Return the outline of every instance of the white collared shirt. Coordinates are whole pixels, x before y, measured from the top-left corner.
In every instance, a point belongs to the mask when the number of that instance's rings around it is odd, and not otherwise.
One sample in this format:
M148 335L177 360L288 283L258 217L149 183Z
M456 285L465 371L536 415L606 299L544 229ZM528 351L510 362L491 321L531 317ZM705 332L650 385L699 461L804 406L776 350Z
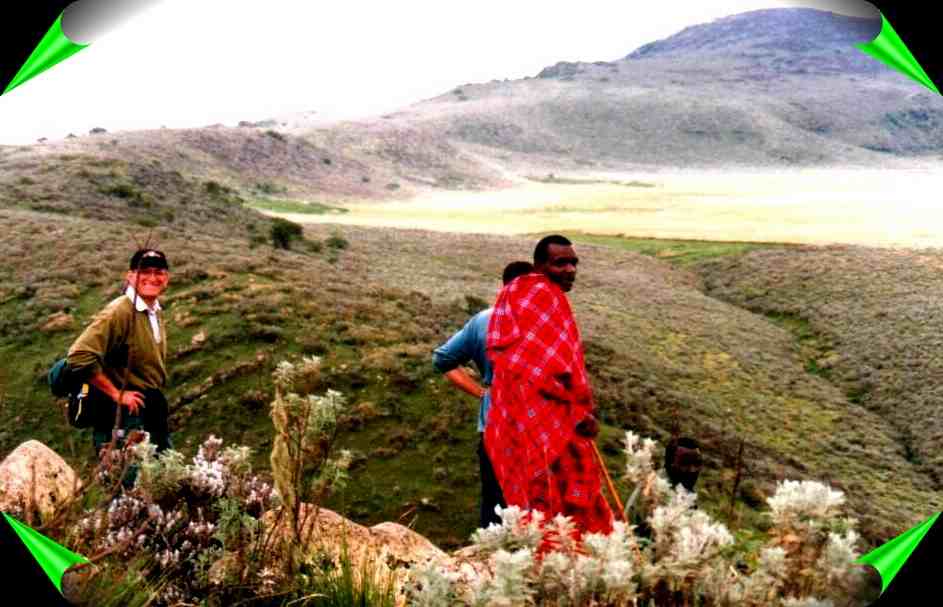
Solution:
M157 314L161 309L160 302L155 300L153 308L149 308L145 302L139 296L136 301L136 310L142 312L147 312L148 317L155 343L161 344L161 335L160 326ZM135 291L133 287L129 285L126 290L125 295L135 304Z

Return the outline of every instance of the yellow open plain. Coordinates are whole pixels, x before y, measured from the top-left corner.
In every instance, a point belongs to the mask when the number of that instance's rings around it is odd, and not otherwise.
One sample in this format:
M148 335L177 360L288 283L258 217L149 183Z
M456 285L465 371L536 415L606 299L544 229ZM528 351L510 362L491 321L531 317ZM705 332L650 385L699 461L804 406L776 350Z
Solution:
M843 243L875 246L936 247L943 245L943 165L926 164L913 169L836 169L794 170L670 171L568 175L556 177L571 183L519 180L514 187L492 191L433 191L405 201L369 202L345 205L349 212L341 215L280 214L294 221L424 229L472 233L515 234L554 231L572 231L656 238L820 244Z

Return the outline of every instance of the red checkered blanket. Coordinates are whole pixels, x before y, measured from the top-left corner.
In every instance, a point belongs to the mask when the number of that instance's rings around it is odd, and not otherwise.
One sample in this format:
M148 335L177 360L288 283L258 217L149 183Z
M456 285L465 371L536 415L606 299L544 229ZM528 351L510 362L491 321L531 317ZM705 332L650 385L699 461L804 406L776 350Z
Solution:
M491 390L491 403L485 433L485 446L507 503L530 509L538 509L551 516L561 513L573 516L584 530L603 530L611 526L611 515L600 492L600 470L593 456L591 441L575 434L575 426L594 410L586 372L580 335L567 298L561 289L541 274L532 273L514 280L500 292L488 326L487 350L494 372ZM584 511L590 519L579 520Z

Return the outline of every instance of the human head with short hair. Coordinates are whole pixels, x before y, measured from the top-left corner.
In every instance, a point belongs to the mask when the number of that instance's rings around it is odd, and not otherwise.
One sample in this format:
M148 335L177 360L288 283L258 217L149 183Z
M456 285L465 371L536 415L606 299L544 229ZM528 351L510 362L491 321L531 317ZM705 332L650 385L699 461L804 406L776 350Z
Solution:
M665 469L671 484L680 484L689 491L693 491L703 465L703 458L697 441L689 437L677 437L670 440L666 447L665 454Z
M534 248L534 270L545 275L552 282L556 284L565 292L570 291L575 281L577 266L579 261L571 242L565 237L558 234L543 237Z
M129 270L126 274L126 284L134 288L136 293L147 305L152 307L157 298L165 291L169 283L169 264L165 254L161 250L144 248L137 250L130 259Z
M524 261L515 261L508 264L505 268L502 275L503 284L506 285L518 277L532 272L534 268L530 262Z

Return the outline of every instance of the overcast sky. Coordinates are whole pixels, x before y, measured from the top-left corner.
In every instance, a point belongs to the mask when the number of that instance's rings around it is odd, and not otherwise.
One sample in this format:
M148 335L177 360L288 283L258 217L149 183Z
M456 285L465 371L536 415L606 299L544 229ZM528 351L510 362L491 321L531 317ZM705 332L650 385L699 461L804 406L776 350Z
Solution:
M228 124L312 110L323 118L355 118L383 113L439 94L464 83L530 76L559 61L617 60L645 43L668 36L688 26L758 8L828 5L824 2L796 0L673 0L660 2L579 0L554 7L551 3L519 0L480 0L466 3L400 0L396 2L352 0L318 3L307 0L166 0L133 17L77 54L0 99L0 144L30 143L41 137L58 140L70 132L84 134L97 125L112 130Z

